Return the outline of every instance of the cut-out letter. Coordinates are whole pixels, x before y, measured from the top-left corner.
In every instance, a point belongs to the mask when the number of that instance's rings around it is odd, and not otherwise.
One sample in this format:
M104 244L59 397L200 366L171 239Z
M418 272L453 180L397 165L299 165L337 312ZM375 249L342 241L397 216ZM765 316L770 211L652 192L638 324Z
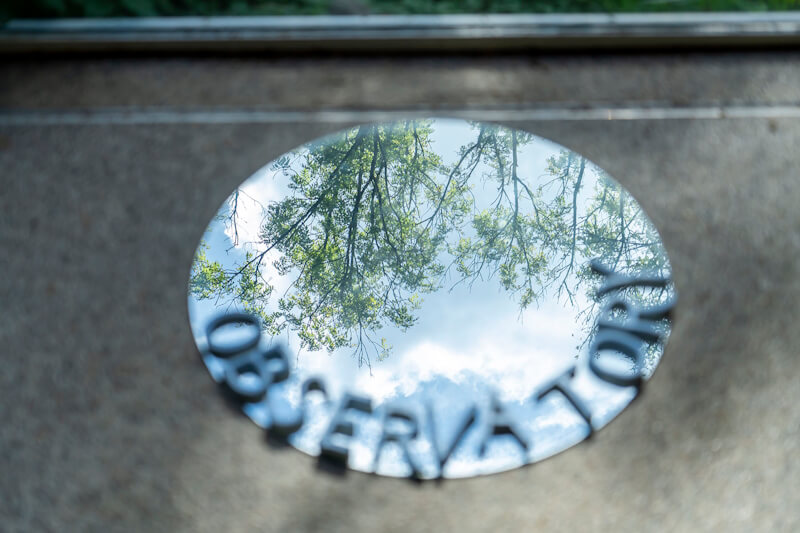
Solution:
M339 408L335 413L327 430L321 442L321 458L346 466L349 455L349 448L346 443L354 434L354 420L350 412L359 411L368 414L372 413L371 399L345 394ZM345 440L345 444L337 443L337 441Z

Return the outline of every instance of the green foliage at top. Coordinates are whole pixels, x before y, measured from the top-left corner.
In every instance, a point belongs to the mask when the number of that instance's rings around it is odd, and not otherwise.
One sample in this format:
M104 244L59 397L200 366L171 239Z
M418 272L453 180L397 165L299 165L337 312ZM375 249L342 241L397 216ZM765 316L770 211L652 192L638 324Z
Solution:
M443 14L466 13L542 13L641 12L718 11L756 11L800 9L800 0L7 0L0 4L0 18L104 17L168 16L265 15L378 14Z
M452 164L433 150L433 122L419 120L400 123L364 126L277 160L272 168L288 177L289 194L268 204L260 221L259 245L243 262L228 269L209 259L203 246L197 252L189 288L196 299L215 299L218 306L233 305L261 316L269 333L275 336L288 329L296 333L306 350L353 348L360 364L387 357L392 349L376 332L388 325L405 331L416 323L416 313L427 293L494 278L522 310L540 300L547 291L576 304L578 291L589 293L597 279L589 273L586 258L599 257L614 270L666 272L666 258L661 254L658 237L635 203L611 180L588 180L588 173L603 174L580 156L566 150L548 160L545 180L529 180L519 175L520 148L535 141L532 134L474 122L472 135L451 157ZM227 220L235 235L239 191L229 199ZM597 183L592 191L585 183ZM593 310L587 309L587 324Z

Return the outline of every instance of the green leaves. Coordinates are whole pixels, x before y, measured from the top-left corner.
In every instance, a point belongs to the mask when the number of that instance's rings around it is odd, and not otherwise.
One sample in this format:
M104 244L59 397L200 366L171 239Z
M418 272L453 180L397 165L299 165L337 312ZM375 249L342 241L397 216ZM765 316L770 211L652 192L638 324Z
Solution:
M370 126L353 130L335 142L317 145L302 155L302 165L295 169L287 156L275 161L272 168L289 176L289 196L268 206L259 237L267 251L259 252L261 257L247 255L248 264L225 280L218 265L209 265L204 255L198 254L193 293L200 298L210 298L215 286L218 296L231 294L232 278L240 278L238 296L248 306L263 311L271 292L251 277L272 249L282 255L270 263L276 274L293 278L288 291L276 302L278 309L271 323L275 331L292 328L307 348L333 350L347 345L354 348L360 363L369 362L369 353L385 358L392 347L372 338L372 332L387 324L403 329L413 326L420 293L436 290L444 268L437 260L454 219L464 214L463 198L456 187L447 191L434 179L442 170L441 158L431 149L429 122L409 122L399 126ZM425 212L432 212L423 224L421 220ZM427 204L436 200L435 209Z
M0 8L0 21L4 18L159 16L263 15L309 15L332 14L440 14L463 13L573 13L723 11L760 11L800 9L799 0L652 0L644 2L639 0L404 0L399 2L395 0L7 0Z
M205 299L210 298L220 290L220 288L226 285L228 277L219 262L210 262L205 254L208 247L205 243L201 243L194 260L190 285L190 290L193 296L199 299Z
M288 329L296 333L305 349L330 351L349 346L360 365L389 357L393 348L378 332L388 326L403 330L413 327L424 295L451 285L495 278L521 309L535 304L548 290L574 303L578 288L593 278L582 265L587 257L601 257L609 263L664 268L649 226L636 207L613 182L600 180L595 191L585 189L586 174L601 174L578 155L564 150L547 161L545 178L535 187L519 161L524 147L535 141L531 134L496 126L472 123L473 135L447 159L434 151L432 121L411 121L356 128L337 138L279 158L271 167L288 178L288 194L266 205L257 251L248 253L244 262L229 270L209 260L202 246L196 256L190 289L195 298L234 303L261 316L269 333L276 335ZM278 294L266 280L264 269L283 280ZM239 196L236 192L230 201L231 215L222 219L235 222Z

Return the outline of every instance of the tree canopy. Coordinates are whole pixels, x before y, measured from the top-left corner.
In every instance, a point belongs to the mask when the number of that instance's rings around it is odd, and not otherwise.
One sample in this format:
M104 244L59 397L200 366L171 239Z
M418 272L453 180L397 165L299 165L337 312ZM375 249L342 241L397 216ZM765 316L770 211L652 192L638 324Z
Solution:
M232 303L261 317L268 332L275 336L289 327L309 351L350 346L360 365L388 357L392 348L374 332L389 324L403 330L412 327L426 293L495 278L521 310L536 303L547 291L575 305L581 290L588 294L594 280L585 261L596 256L615 269L660 271L668 268L655 231L630 196L583 157L565 149L549 158L541 177L520 165L521 149L539 141L529 133L494 125L471 123L472 135L453 154L437 153L434 138L435 121L411 120L405 122L361 126L279 158L271 167L288 179L288 194L265 205L257 248L248 252L244 261L230 269L208 258L203 243L197 252L189 288L193 297ZM226 221L236 229L239 190L228 200ZM264 276L266 270L291 281L280 295ZM491 198L477 192L477 186L492 191Z

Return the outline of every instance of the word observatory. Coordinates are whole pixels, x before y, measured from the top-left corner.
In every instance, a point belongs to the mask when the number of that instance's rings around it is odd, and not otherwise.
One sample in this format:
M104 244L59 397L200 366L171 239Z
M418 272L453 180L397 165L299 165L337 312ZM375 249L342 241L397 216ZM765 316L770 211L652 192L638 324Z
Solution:
M348 466L359 427L367 420L378 424L377 438L370 440L374 473L385 449L394 448L413 479L440 479L452 455L468 441L477 446L478 457L482 456L493 439L503 438L514 443L527 463L533 461L528 453L533 443L520 428L520 419L494 394L479 407L477 402L459 409L458 420L448 426L449 433L443 437L436 428L435 419L436 406L428 404L412 407L405 405L384 405L376 409L371 398L348 392L333 400L323 377L311 377L298 383L293 396L301 398L290 416L277 416L274 412L264 424L270 439L289 440L308 424L308 398L319 394L330 411L326 419L327 424L318 443L320 465L342 468ZM591 269L603 278L596 294L602 305L588 343L588 356L585 364L591 374L613 387L632 388L638 395L643 385L643 363L649 347L664 339L663 323L676 302L673 296L666 302L643 306L626 295L634 288L666 288L670 282L668 278L651 275L628 275L615 272L596 261L591 262ZM287 354L282 347L261 348L261 326L258 317L238 312L219 315L206 325L206 344L199 348L204 359L212 358L219 370L212 375L226 395L245 410L253 404L269 405L268 399L286 384L292 373ZM585 424L584 438L589 437L596 428L591 407L574 387L578 362L565 372L532 391L528 401L534 405L555 394L561 395ZM234 343L215 340L221 327L243 325L248 333ZM626 365L608 364L621 358L627 361Z

